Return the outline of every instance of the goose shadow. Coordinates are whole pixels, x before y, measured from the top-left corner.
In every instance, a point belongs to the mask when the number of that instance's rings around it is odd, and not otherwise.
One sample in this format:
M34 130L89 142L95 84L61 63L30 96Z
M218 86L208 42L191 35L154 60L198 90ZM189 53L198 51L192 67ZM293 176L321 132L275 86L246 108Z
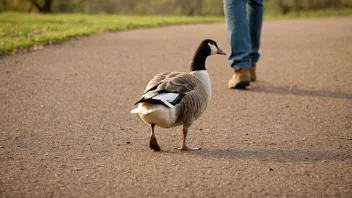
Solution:
M279 150L257 149L246 150L242 149L232 149L220 150L222 149L210 150L203 149L198 152L188 152L187 154L200 156L214 158L224 159L245 160L254 160L274 162L314 162L337 161L341 162L344 161L348 161L352 160L351 155L345 152L329 151L320 151L298 150Z
M335 91L323 90L311 90L296 88L295 86L291 87L291 86L282 87L270 85L270 84L263 81L260 81L253 83L253 85L245 90L249 91L278 94L293 95L303 96L324 97L341 99L345 99L352 100L352 93L347 93Z

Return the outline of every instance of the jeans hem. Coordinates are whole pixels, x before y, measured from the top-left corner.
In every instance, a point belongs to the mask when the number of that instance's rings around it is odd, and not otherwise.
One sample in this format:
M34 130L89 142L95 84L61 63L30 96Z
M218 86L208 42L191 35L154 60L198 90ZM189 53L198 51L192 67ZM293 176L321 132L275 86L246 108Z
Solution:
M247 69L251 67L252 65L247 63L244 63L240 64L234 64L230 66L236 71L242 69L247 68Z

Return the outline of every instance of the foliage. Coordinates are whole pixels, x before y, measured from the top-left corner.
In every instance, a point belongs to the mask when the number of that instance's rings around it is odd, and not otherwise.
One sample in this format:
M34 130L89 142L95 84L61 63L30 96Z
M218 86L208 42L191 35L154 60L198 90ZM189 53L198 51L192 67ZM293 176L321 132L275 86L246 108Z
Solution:
M291 12L308 11L316 10L333 9L351 8L352 6L352 0L264 0L266 4L267 11L273 13L277 13L286 14Z
M352 16L352 8L348 8L344 9L337 9L339 10L334 9L330 9L311 11L304 11L290 12L284 15L276 13L277 14L273 13L267 14L265 15L265 19L286 19L305 18L311 18L330 17L335 17Z
M104 13L113 14L134 14L143 15L147 14L156 15L186 15L190 16L197 15L212 15L223 16L223 5L222 0L105 0L101 1L93 0L0 0L0 11L14 11L29 12L38 11L38 6L34 6L32 2L36 2L44 8L48 1L53 2L51 10L57 13L82 13L99 14ZM267 13L275 13L286 14L290 12L309 11L314 10L352 8L352 0L264 0L265 4L265 9Z

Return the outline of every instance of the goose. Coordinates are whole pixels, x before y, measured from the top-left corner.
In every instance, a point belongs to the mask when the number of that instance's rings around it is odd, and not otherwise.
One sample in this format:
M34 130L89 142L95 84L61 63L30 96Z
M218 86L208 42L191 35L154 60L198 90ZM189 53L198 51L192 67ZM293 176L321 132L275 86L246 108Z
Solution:
M155 151L160 151L160 146L158 145L155 133L155 126L163 128L169 128L183 125L182 132L183 134L182 145L177 149L186 151L193 150L200 150L200 148L194 148L186 144L186 137L189 129L193 122L199 118L206 109L211 97L211 81L205 66L206 58L210 55L219 54L226 55L226 53L220 49L215 41L210 39L206 39L201 42L194 55L192 63L190 68L191 72L166 72L158 74L152 79L148 83L142 97L134 104L139 106L131 111L132 114L138 114L143 121L150 126L151 133L149 147Z

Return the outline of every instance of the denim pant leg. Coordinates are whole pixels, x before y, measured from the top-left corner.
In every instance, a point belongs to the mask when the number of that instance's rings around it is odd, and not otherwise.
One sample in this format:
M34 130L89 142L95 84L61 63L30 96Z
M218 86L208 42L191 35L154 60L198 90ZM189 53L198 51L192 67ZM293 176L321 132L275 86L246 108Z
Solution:
M224 4L224 12L226 25L230 47L230 51L231 49L230 55L228 59L229 64L236 70L243 68L247 68L251 67L250 53L251 51L251 44L249 30L249 25L247 17L247 11L246 7L247 3L247 0L223 0Z
M248 0L247 9L249 25L251 44L251 50L250 54L251 64L254 65L258 62L260 56L259 52L260 44L261 32L263 17L263 0Z

